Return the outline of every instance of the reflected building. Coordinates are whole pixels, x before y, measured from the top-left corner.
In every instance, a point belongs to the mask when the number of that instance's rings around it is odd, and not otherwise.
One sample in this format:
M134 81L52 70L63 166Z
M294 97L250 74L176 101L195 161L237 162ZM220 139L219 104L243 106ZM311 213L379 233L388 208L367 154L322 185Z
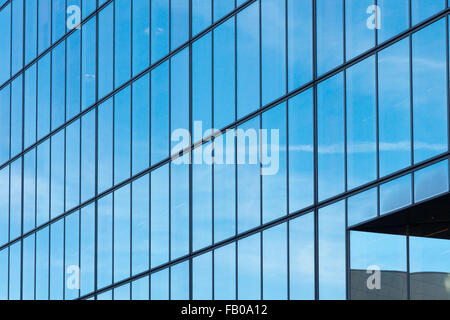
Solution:
M0 0L0 300L84 299L151 300L213 299L217 300L410 299L450 299L449 126L449 1L445 0L17 0Z

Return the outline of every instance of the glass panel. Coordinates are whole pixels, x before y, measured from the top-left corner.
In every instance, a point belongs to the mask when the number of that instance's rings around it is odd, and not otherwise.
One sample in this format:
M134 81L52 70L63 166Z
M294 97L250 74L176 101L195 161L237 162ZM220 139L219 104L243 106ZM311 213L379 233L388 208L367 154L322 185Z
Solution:
M416 300L450 300L450 262L449 239L438 239L410 237L410 269L411 299Z
M155 273L154 272L151 276L151 299L154 300L169 300L169 271L170 270L166 269L165 270Z
M448 160L444 161L415 172L414 174L415 202L418 202L427 199L445 192L449 190Z
M188 40L189 36L189 22L190 14L189 10L190 6L190 0L173 0L170 5L171 11L171 15L170 19L171 23L171 50L175 49Z
M314 219L314 213L309 213L289 222L289 277L290 281L289 285L290 299L295 300L313 300L315 296L315 286L314 282L315 274L315 268Z
M94 203L81 209L81 235L80 250L81 254L80 259L80 295L82 296L93 291L94 290L95 262L95 208Z
M114 96L114 185L130 177L131 171L131 100L130 87L127 87Z
M113 237L114 241L113 245L114 249L113 257L114 261L114 282L118 282L131 276L130 268L131 256L130 250L131 248L130 242L131 222L130 204L131 198L130 189L130 185L121 188L114 192L114 212L113 219L114 233Z
M260 56L259 11L259 3L256 2L237 15L237 51L236 55L237 59L237 117L240 118L256 110L260 107ZM215 63L221 63L221 60L215 60Z
M441 20L414 34L412 38L413 62L413 90L414 112L414 156L415 164L448 150L447 93L446 46L446 24L444 19Z
M214 121L213 126L218 129L221 129L235 120L235 86L236 88L235 77L235 24L234 19L230 19L214 29L214 47L213 49L214 55L213 57L214 61Z
M412 200L411 179L411 174L406 176L402 177L384 184L380 186L380 213L383 214L396 210L411 204Z
M405 30L409 27L409 0L398 0L394 1L388 0L378 0L378 5L380 9L381 13L381 27L378 31L378 42L381 43L396 35ZM397 78L402 79L402 76Z
M341 201L324 208L320 209L318 214L319 242L319 298L322 300L341 300L346 298L346 260L345 245L346 241L345 222L345 202Z
M345 19L346 23L346 59L349 60L355 57L373 47L375 43L375 36L374 31L377 25L376 19L373 26L368 22L372 22L370 18L367 14L371 6L375 5L375 0L347 0L345 3L345 11L346 15Z
M49 300L49 262L50 264L49 253L50 248L49 246L50 236L49 227L46 228L38 232L36 236L36 278L36 300Z
M390 174L410 165L411 163L411 124L410 75L409 42L407 38L379 52L378 68L379 104L379 149L380 177Z
M115 47L114 55L115 63L114 74L115 88L119 87L123 83L130 78L131 74L131 1L127 0L114 0L114 17L115 21L114 34L114 43Z
M214 300L232 300L236 299L236 243L231 244L226 246L218 249L214 251Z
M111 194L98 201L98 214L97 231L98 235L97 246L97 288L102 288L112 283L112 269L113 261L112 252L113 238L112 240L113 230L112 196Z
M132 211L132 275L134 275L145 271L149 269L149 265L150 225L150 209L149 204L150 192L149 187L150 179L148 174L132 183L132 201L131 205Z
M50 300L62 300L63 296L65 275L64 268L64 218L55 223L50 226L50 261L49 265L50 269Z
M176 265L170 268L171 276L171 300L189 300L189 268L190 266L188 261L181 263Z
M372 189L368 190L351 197L348 200L348 227L368 220L377 216L378 212L377 187Z
M132 38L133 50L132 64L133 68L133 77L139 73L149 66L150 62L150 1L133 0L132 6L133 10L132 26L133 34Z
M261 235L259 232L258 234L248 237L238 242L238 300L257 300L261 299Z
M80 261L79 251L80 237L80 219L79 210L65 217L65 254L64 259L65 265L64 269L65 277L64 282L65 294L64 299L69 300L75 299L79 297L79 279L77 275L79 271Z
M211 163L207 163L206 153L210 153L212 146L211 142L201 147L195 149L193 153L193 159L194 163L192 167L192 211L193 219L192 223L193 232L192 230L193 251L197 250L212 244L212 227L213 223L212 208L212 168ZM203 155L205 152L205 158Z
M147 277L141 278L132 282L132 300L149 300L149 293L150 295L149 286L149 276L145 276Z
M194 300L212 300L212 252L207 253L193 259L192 263L193 273L193 288L192 288Z
M114 3L110 3L108 6L99 12L98 33L98 49L99 55L98 59L99 63L98 68L98 96L99 98L103 97L112 90L113 84L113 65L114 41L113 37L114 33L112 32L113 26Z
M31 235L23 240L23 258L22 256L23 270L22 296L21 299L24 300L34 300L35 296L35 235Z
M151 5L151 64L153 64L167 54L169 50L169 27L170 1L164 0L151 0Z
M375 72L375 61L374 57L370 57L347 70L347 92L347 109L346 113L347 117L347 174L348 190L377 179L377 158L376 99Z
M317 0L317 6L316 10L317 20L317 72L320 75L341 64L343 61L344 48L343 43L343 15L344 9L342 0Z
M216 138L214 142L225 146L221 154L219 149L215 149L214 180L214 241L218 242L235 235L236 231L236 180L235 151L235 130L229 130L223 135Z
M406 271L407 267L406 246L406 237L402 236L361 232L350 232L351 249L351 268L350 272L351 282L351 299L356 300L398 300L407 298L407 278Z
M263 232L263 299L272 300L282 300L287 299L288 286L287 281L287 238L286 234L287 230L287 224L285 223L269 229Z
M343 75L342 73L323 82L318 85L318 144L318 164L319 200L325 199L345 191L345 145L345 133L344 124L345 120L344 113L344 90Z
M446 5L444 0L436 0L432 1L422 0L411 0L412 18L413 25L418 23L435 14L444 9Z
M298 95L289 100L288 104L289 150L289 207L290 213L297 211L312 204L314 199L314 143L313 98L313 90L308 91Z
M256 117L239 127L236 132L237 138L237 174L238 178L237 189L238 233L240 233L260 225L261 221L261 211L260 192L261 178L258 157L259 150L258 135L260 124L260 118Z
M96 146L95 142L96 126L96 117L95 110L93 110L83 116L81 122L81 202L85 202L95 196L95 156Z
M262 177L262 201L263 205L262 209L263 223L265 223L283 216L287 214L287 195L286 154L286 104L284 103L266 112L262 115L261 150L262 152L261 157L262 167L261 171Z
M261 0L261 30L262 82L262 104L265 105L286 93L286 10L286 1L270 0Z
M180 158L181 163L176 164L176 160L171 163L171 195L170 199L171 207L170 215L171 219L171 259L173 260L189 253L189 238L190 234L189 221L189 211L190 213L189 204L189 165L187 165L189 154L188 154Z
M151 239L151 247L150 251L151 255L151 267L153 268L168 261L169 257L169 206L170 202L169 187L169 165L164 165L166 166L157 169L151 172L151 229L150 233Z
M149 130L150 122L150 105L149 78L148 74L133 83L132 88L132 147L132 173L133 175L138 173L149 167L149 159L150 153L149 149L150 143L150 134Z
M313 1L307 1L287 0L288 22L288 68L289 92L312 80L313 74L313 15L312 13Z

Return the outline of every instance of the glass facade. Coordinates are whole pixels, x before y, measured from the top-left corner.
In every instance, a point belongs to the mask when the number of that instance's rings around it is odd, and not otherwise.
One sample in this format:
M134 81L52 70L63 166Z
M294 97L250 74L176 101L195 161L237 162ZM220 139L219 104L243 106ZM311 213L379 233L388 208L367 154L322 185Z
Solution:
M268 299L278 300L349 299L450 299L450 242L444 239L351 231L353 226L391 214L449 193L449 1L443 0L0 0L0 300L93 299L101 300ZM370 290L370 271L381 271L381 289Z

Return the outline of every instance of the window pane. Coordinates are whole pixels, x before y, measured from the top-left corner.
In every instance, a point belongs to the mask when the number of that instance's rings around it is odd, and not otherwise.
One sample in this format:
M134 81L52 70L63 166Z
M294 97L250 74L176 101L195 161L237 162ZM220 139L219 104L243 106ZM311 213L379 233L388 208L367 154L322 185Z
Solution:
M193 300L212 300L212 252L207 253L193 259L192 263L193 269Z
M415 202L418 202L427 199L445 192L449 190L448 160L436 164L415 172L414 174Z
M221 129L235 120L235 40L235 24L233 19L229 19L224 23L214 29L214 101L214 128Z
M81 235L80 233L81 240L80 244L81 248L80 250L81 254L80 259L80 295L84 295L93 291L94 289L95 255L95 208L94 203L81 209Z
M151 237L151 267L153 268L168 261L169 257L169 198L170 200L169 191L169 165L164 165L166 166L157 169L151 172L151 229L150 233Z
M309 90L300 94L289 100L288 105L289 133L288 131L289 141L289 207L290 213L297 211L312 204L314 199L314 132L313 109L313 91Z
M339 74L319 84L317 89L318 93L318 162L319 200L325 199L345 191L345 163L344 146L345 140L344 119L344 90L343 75Z
M80 137L80 120L77 121L68 126L66 130L66 199L66 210L70 209L79 204L80 200Z
M130 177L131 171L131 103L130 87L128 87L114 95L114 185Z
M132 183L132 260L132 275L134 275L145 271L149 269L149 256L150 234L149 228L150 226L150 209L149 204L150 192L149 187L150 179L148 174Z
M114 30L115 40L114 38L115 49L114 54L115 64L114 74L115 84L115 88L119 87L123 83L130 78L131 74L131 1L127 0L117 0L113 2L115 6L114 11L115 26Z
M396 210L408 205L412 203L411 179L411 175L407 175L397 179L384 184L380 186L380 213L383 214Z
M413 25L418 23L427 18L437 13L445 8L445 0L436 0L432 1L422 0L411 0L412 18Z
M411 164L411 124L410 83L409 40L405 39L393 45L379 53L378 67L379 105L379 147L380 175L381 177L397 171Z
M257 300L261 299L261 235L259 232L258 234L248 237L238 242L238 300Z
M313 15L312 13L313 1L309 1L287 0L288 22L288 60L289 92L312 80L313 72Z
M215 163L224 163L222 164L214 164L214 240L216 243L232 236L236 234L236 165L234 164L235 160L235 130L230 130L223 135L216 138L215 143L222 145L226 145L223 150L222 155L218 149L215 150Z
M49 227L46 228L38 232L36 236L36 300L48 300L49 296L49 244L50 236Z
M64 265L64 218L55 223L50 226L50 292L50 300L62 300L63 298L64 282L65 278Z
M189 238L190 234L189 223L189 165L185 164L188 161L189 153L180 159L182 163L177 164L175 159L171 164L171 209L170 213L171 221L171 259L173 260L189 253Z
M351 268L350 272L351 280L351 299L356 300L393 300L406 299L407 295L407 276L406 237L402 236L361 232L350 232L351 249ZM379 279L376 279L377 273L379 271Z
M237 137L237 158L238 182L237 186L238 190L237 196L238 224L238 233L240 233L260 225L261 221L260 184L260 168L258 158L259 148L258 135L260 124L260 118L256 117L238 128L236 133Z
M113 265L112 248L113 219L112 210L112 196L111 194L98 201L98 214L97 231L98 235L97 246L97 288L102 288L112 283L112 263Z
M263 232L263 299L272 300L282 300L287 299L287 294L288 290L287 285L287 238L286 234L287 230L287 224L285 223L269 229Z
M167 62L154 69L151 73L151 126L150 124L151 132L151 166L168 157L170 148L169 143L169 66L169 62Z
M449 281L450 275L450 265L449 239L436 239L417 237L410 237L410 255L411 299L416 300L434 300L439 299L446 300L450 299Z
M80 259L79 254L79 250L80 236L79 231L80 229L79 224L80 220L79 211L77 211L65 217L65 255L64 259L65 263L64 271L65 275L64 283L65 293L64 300L71 300L75 299L79 297L79 292L78 288L77 283L79 279L75 279L74 283L74 276L79 268L79 263Z
M192 211L193 219L192 223L193 231L192 238L194 251L212 244L212 239L212 168L211 163L206 163L206 153L211 153L212 143L210 143L195 149L193 153L193 159L194 163L192 167L192 184L193 188L192 193ZM203 155L205 152L205 158Z
M318 224L319 232L319 298L322 300L340 300L346 298L346 264L345 243L346 239L345 232L345 202L342 201L319 210Z
M36 208L35 203L36 205L36 148L27 153L24 157L24 198L23 227L25 233L29 231L35 227ZM0 183L4 183L2 180Z
M368 220L377 217L378 211L377 188L375 188L365 191L349 198L348 201L348 225L351 226Z
M261 0L261 22L262 28L261 33L262 61L262 104L265 105L286 93L286 34L286 20L285 22L286 12L285 1L271 0Z
M98 154L97 158L98 170L97 176L98 180L98 192L100 193L111 187L113 183L113 126L114 116L113 99L109 99L98 107Z
M378 0L378 5L380 8L382 14L381 27L378 31L378 42L381 43L387 40L405 30L409 27L409 0L398 0L394 1L388 0ZM401 77L397 77L400 79Z
M187 262L180 263L170 268L171 276L171 300L189 300L189 261L185 261Z
M317 3L317 60L317 71L319 75L324 73L339 65L343 62L343 11L343 0L318 0Z
M375 68L375 58L371 57L348 69L347 74L347 109L346 113L347 117L347 168L348 190L377 179L377 154L376 103Z
M29 236L23 240L23 257L21 258L23 265L23 273L22 296L22 300L34 300L35 296L35 234Z
M446 41L446 24L444 19L441 20L414 34L412 38L413 62L413 89L414 111L414 156L415 164L448 150L447 123L447 98Z
M236 299L236 266L236 243L231 244L226 246L218 249L214 251L214 300L232 300Z
M127 185L114 192L114 214L113 218L114 232L114 283L130 277L130 236L131 227L130 225L131 221L130 210L130 202L131 198L130 191L130 185Z
M313 300L315 295L315 288L314 279L315 275L314 258L314 213L310 213L295 219L289 222L289 259L290 299L295 300Z
M266 112L262 116L262 132L261 151L263 193L262 198L263 206L262 210L263 218L263 223L265 223L283 216L287 214L287 186L286 163L286 104L284 103Z
M150 137L149 127L150 123L150 114L149 116L150 109L149 75L146 75L133 83L132 90L132 148L132 173L133 175L140 172L149 167L149 159L150 153L149 149L150 143L149 139Z
M237 62L237 117L240 118L260 108L260 53L259 8L259 3L256 2L237 15ZM221 60L215 60L215 63L221 63Z
M169 300L169 269L165 269L165 270L154 273L151 276L151 299L154 300Z
M366 51L374 46L375 39L374 28L368 28L369 22L367 13L369 8L375 4L375 0L348 0L345 2L346 22L346 59L349 60Z
M132 300L149 300L149 293L150 295L149 288L149 276L145 276L147 277L141 278L132 282Z

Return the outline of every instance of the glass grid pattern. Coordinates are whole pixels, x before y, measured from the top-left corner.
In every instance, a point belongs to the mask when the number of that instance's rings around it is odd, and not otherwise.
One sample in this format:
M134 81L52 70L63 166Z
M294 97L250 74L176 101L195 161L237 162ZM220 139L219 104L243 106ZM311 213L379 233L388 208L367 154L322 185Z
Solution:
M0 2L0 57L0 279L0 299L342 299L349 298L350 239L348 227L448 192L449 36L448 1L406 0L402 1L270 0L53 0L9 0ZM202 121L204 127L231 131L275 128L280 130L280 163L276 175L266 176L259 174L264 164L250 165L195 164L196 151L224 140L228 133L195 136L195 121ZM365 7L376 4L385 13L381 30L366 29ZM177 149L170 137L173 131L182 127L194 135L189 145ZM238 150L236 137L231 139L234 158L251 156L252 147L260 157L263 141ZM69 30L66 25L72 4L81 8L81 28ZM67 288L71 265L81 268L81 287L77 291ZM437 172L441 178L430 191L428 178ZM176 164L183 159L195 160L193 164ZM364 204L373 210L361 210Z

